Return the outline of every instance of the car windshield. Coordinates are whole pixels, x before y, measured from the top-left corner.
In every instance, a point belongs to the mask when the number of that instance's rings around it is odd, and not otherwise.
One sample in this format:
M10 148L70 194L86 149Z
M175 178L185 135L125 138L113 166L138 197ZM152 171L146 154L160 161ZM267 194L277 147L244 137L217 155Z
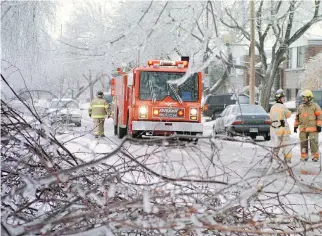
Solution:
M239 113L241 108L241 113L244 114L266 114L266 112L263 107L259 106L252 106L246 105L248 106L238 106L239 108L238 107Z
M140 89L139 98L142 100L151 100L155 99L156 101L160 101L164 99L169 95L173 100L177 101L181 98L182 101L198 101L198 77L197 73L192 75L182 84L178 86L174 84L170 85L167 81L171 81L179 79L183 77L185 73L169 72L152 72L144 71L140 73Z
M241 95L239 95L238 99L239 97L239 103L242 104L249 104L250 102L250 101L249 97Z
M209 104L235 104L237 101L235 94L230 95L230 94L223 94L219 95L213 95L209 96L208 101ZM244 95L238 95L238 102L241 104L249 104L249 97Z
M78 108L78 104L74 101L53 101L51 104L51 108Z

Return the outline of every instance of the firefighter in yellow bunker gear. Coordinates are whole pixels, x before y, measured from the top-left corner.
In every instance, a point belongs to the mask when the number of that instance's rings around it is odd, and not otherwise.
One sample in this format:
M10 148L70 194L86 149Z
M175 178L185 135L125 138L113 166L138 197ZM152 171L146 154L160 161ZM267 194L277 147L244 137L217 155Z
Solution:
M303 103L298 108L296 115L294 126L294 131L296 134L298 127L300 132L299 135L300 139L301 157L301 161L307 161L309 157L308 154L308 139L310 143L311 154L313 155L312 161L317 162L320 156L319 149L319 145L318 140L319 132L321 132L322 122L322 112L320 106L316 103L312 101L313 95L310 90L306 90L301 93Z
M93 99L90 104L89 111L88 109L89 115L93 120L94 124L94 132L95 138L96 138L100 137L98 136L105 137L104 132L104 125L105 117L107 116L108 112L108 105L106 101L103 97L103 92L99 91L98 91L96 95L97 95L97 98Z
M272 106L270 110L271 130L271 137L275 137L274 144L275 148L274 149L274 156L278 156L279 149L282 147L284 156L284 160L289 163L291 162L292 154L290 142L290 136L291 132L287 120L291 115L291 111L283 104L285 101L285 95L283 89L276 90L275 99L276 103Z

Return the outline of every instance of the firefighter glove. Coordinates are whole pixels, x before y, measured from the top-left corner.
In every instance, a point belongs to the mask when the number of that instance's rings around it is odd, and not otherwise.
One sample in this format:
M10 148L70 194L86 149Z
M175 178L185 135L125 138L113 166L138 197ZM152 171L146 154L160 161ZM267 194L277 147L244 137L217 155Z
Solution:
M317 126L317 131L320 132L321 132L321 127L319 126Z
M297 132L298 127L294 127L294 133L298 133Z

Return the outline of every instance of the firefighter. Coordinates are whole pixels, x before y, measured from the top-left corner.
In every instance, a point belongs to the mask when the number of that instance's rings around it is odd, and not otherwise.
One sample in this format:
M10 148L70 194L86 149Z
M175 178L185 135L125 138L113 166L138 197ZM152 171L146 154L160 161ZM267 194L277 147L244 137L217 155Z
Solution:
M271 137L275 137L274 150L274 155L277 156L281 146L283 149L284 159L286 163L291 163L292 154L291 149L290 140L290 136L291 132L287 120L291 115L291 111L283 104L285 101L285 95L283 89L278 89L275 94L275 99L276 103L272 106L270 110L271 130Z
M104 125L105 117L107 116L108 112L108 105L106 101L103 97L103 92L99 91L98 91L96 95L97 95L97 98L93 99L90 104L89 111L89 115L92 119L93 117L94 127L94 132L95 138L96 138L100 137L98 136L105 137L104 132Z
M306 90L301 93L303 104L299 105L296 116L294 126L294 132L297 133L297 129L299 128L300 133L299 133L301 153L301 161L307 161L309 157L308 154L308 139L310 142L310 146L312 157L313 155L312 161L317 162L320 156L319 153L318 136L321 131L322 123L322 112L320 106L316 103L312 101L313 95L310 90Z

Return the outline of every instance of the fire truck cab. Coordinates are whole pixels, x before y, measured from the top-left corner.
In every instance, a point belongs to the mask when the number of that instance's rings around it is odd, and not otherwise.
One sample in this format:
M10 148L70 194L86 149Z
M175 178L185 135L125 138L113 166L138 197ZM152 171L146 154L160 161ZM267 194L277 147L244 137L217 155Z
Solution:
M150 60L147 66L135 68L128 73L118 70L118 76L111 79L111 93L114 97L114 134L121 138L127 135L137 138L147 136L160 136L178 134L187 135L196 140L198 136L203 134L203 126L201 122L202 72L191 73L187 73L188 67L188 61L172 61Z

